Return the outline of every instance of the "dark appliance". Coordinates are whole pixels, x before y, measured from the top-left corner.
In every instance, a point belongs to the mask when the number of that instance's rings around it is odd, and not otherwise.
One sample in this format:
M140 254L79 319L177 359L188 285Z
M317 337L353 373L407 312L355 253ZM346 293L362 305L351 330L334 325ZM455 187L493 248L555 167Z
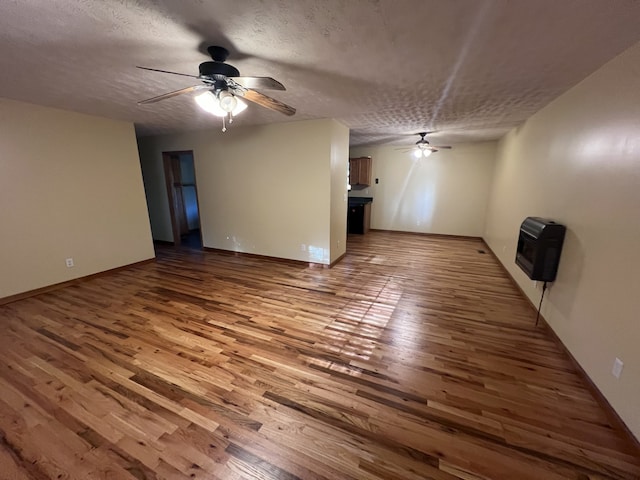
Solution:
M348 202L347 225L347 232L350 234L366 234L370 228L370 221L372 197L350 197Z
M515 262L527 275L532 280L547 282L553 282L556 277L561 251L566 230L566 227L555 222L537 217L527 217L522 223L520 229Z

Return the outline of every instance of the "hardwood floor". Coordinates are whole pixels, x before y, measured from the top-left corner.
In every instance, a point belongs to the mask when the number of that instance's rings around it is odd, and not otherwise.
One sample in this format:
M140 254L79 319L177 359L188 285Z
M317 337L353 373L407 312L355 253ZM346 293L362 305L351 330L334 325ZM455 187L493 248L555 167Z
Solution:
M247 479L399 479L471 480L640 479L640 461L630 442L614 428L547 331L534 327L535 314L497 264L480 240L372 232L349 238L347 257L332 269L309 268L264 259L159 248L158 261L0 307L0 478Z

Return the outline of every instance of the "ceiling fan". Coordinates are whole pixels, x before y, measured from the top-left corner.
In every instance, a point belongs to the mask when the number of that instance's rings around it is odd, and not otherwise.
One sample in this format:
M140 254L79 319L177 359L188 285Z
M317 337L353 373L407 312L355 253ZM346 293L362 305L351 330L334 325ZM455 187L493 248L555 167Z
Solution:
M239 70L225 62L229 54L226 48L218 46L211 46L206 49L213 60L204 62L199 65L199 76L139 66L137 68L144 70L183 76L199 79L203 83L160 95L138 102L139 105L150 104L180 95L189 93L200 92L195 98L198 105L206 111L223 119L223 132L226 131L225 119L231 124L234 116L246 109L247 105L242 99L252 102L267 108L290 116L295 114L295 108L257 91L254 89L267 89L284 91L285 87L278 81L270 77L252 77L240 76Z
M421 138L416 142L414 147L408 148L403 151L413 151L413 155L417 158L427 157L441 149L452 149L452 146L438 145L440 146L432 146L429 141L425 137L426 135L434 132L420 132L416 134Z

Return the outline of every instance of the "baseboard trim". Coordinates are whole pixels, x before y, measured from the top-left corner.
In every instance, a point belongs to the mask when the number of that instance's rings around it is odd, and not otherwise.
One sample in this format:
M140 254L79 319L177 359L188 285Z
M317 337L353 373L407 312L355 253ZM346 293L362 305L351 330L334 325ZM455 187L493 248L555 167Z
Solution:
M284 258L280 257L269 256L245 252L241 252L207 247L203 247L202 250L208 252L215 253L223 255L250 258L273 261L288 264L313 268L331 268L332 264L330 265L324 264Z
M488 251L498 263L503 271L509 278L513 284L531 307L537 315L537 307L526 294L510 272L501 261L485 240L482 237L482 241ZM539 319L546 325L548 324L541 313Z
M628 439L631 448L635 449L637 454L640 454L640 442L611 405L604 395L599 389L561 340L553 329L546 320L541 317L541 322L548 331L550 335L559 346L566 354L586 385L589 390L603 409L614 429L623 432Z
M457 239L464 239L468 240L472 239L479 240L483 240L482 237L476 236L469 236L459 235L445 234L425 232L400 231L396 230L375 229L370 229L370 231L377 232L399 234L415 235L436 237L446 239L446 238ZM350 234L353 235L363 235L361 234Z
M599 389L553 329L545 318L540 314L539 321L539 325L546 330L553 340L565 353L586 386L598 403L603 409L614 429L620 432L627 438L630 449L635 450L637 454L640 454L640 442L612 406L604 395ZM499 259L495 253L484 239L482 239L487 249L496 260L502 269L507 275L513 284L527 301L537 315L537 307L528 297L509 271Z
M156 258L152 258L103 271L66 281L16 294L0 298L0 305L5 305L17 301L58 290L70 286L78 284L97 278L111 274L134 267L154 262Z
M332 268L343 259L346 255L346 250L345 253L344 253L335 260L329 265L329 268Z
M154 239L153 242L156 245L169 246L173 246L175 245L173 241L159 240Z

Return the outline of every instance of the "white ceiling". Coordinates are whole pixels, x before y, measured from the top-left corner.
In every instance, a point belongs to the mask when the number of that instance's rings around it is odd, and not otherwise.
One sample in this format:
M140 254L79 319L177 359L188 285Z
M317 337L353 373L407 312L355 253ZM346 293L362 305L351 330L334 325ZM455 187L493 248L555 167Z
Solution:
M287 91L264 92L298 109L292 118L252 104L233 126L332 117L351 127L351 144L411 144L418 138L403 136L423 130L436 130L435 144L496 139L628 47L640 40L640 0L116 0L0 0L0 96L134 122L139 135L220 128L220 120L201 111L187 95L140 107L137 101L193 84L192 79L135 69L137 65L198 75L198 63L208 60L203 48L216 43L232 51L228 62L237 67L244 76L272 76L286 85Z

